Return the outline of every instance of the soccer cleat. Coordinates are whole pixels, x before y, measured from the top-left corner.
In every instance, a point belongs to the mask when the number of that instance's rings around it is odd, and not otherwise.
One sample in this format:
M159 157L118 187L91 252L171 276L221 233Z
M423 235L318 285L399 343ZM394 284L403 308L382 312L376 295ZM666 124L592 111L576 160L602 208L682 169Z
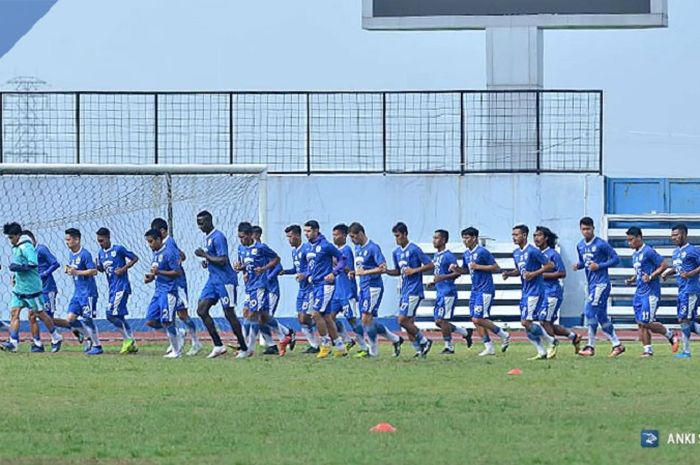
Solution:
M172 359L176 359L181 357L181 352L180 352L173 350L163 355L163 358Z
M454 349L446 347L440 352L440 353L444 355L452 355L455 353Z
M286 353L287 347L291 344L292 340L292 332L289 333L291 334L286 335L279 345L279 355L283 357Z
M293 329L289 328L290 332L289 336L291 339L289 343L289 350L293 351L295 349L296 343L296 333Z
M188 356L196 356L202 349L202 344L198 341L192 343L192 345L190 349L186 354Z
M574 347L574 353L579 355L580 349L581 351L580 346L582 339L582 337L578 334L576 334L576 336L573 341L572 339L572 344Z
M346 343L346 350L349 351L356 345L356 341L351 339L350 341Z
M7 352L16 353L17 351L17 347L13 343L8 341L0 345L0 350L2 350Z
M335 348L333 351L333 358L339 358L346 357L348 354L347 350L344 346L343 348Z
M547 359L552 359L556 358L558 346L559 346L559 341L555 339L552 345L548 348L547 353Z
M365 350L361 350L352 356L355 358L360 359L369 357L369 352Z
M642 358L649 358L653 357L653 352L644 352L639 356Z
M30 351L32 353L44 353L45 351L45 349L43 345L40 346L32 343L32 345Z
M678 334L674 332L673 336L669 339L669 341L672 347L672 352L674 353L678 352L679 348L679 339Z
M119 353L121 355L128 354L129 352L129 342L132 340L128 339L125 339L122 344Z
M60 351L61 349L62 344L63 340L61 339L54 343L51 343L51 353L56 353Z
M481 352L477 355L480 356L495 356L495 351L493 347L489 348L486 348Z
M301 352L304 354L315 354L319 353L320 349L318 347L314 347L309 345L304 351Z
M586 357L590 357L595 356L595 348L587 345L578 353L579 356Z
M263 350L263 355L279 355L279 353L280 353L278 348L277 345L273 345L266 347L264 351Z
M319 351L316 356L317 359L324 359L328 357L331 353L331 349L330 346L321 346Z
M75 330L71 331L81 345L82 344L85 338L81 331Z
M92 346L88 352L85 353L90 356L100 355L104 353L102 347L102 346L97 345L99 346Z
M432 347L433 343L431 339L426 339L426 343L421 345L421 351L420 353L422 357L426 357L430 351Z
M464 337L464 338L466 342L467 348L471 348L473 345L473 339L472 337L473 333L473 329L471 328L467 328L466 330L467 334Z
M207 357L207 358L211 359L216 358L226 353L227 351L226 347L224 346L214 346L211 352Z
M501 347L501 352L503 352L505 353L509 347L510 346L511 338L510 334L508 334L502 342Z
M247 351L242 351L237 354L235 358L238 359L240 359L249 358L253 356L254 352L246 350Z
M401 336L399 336L399 340L393 344L394 353L394 357L399 357L401 352L401 345L403 344L404 340Z
M686 358L691 358L691 354L692 353L683 351L675 355L675 358L681 359Z
M609 355L609 357L617 357L624 353L626 351L625 347L621 344L617 345L618 346L613 347Z
M166 350L165 355L167 355L174 351L172 344L169 344L169 345Z
M92 340L89 338L84 338L83 343L83 351L84 353L88 353L92 348Z
M534 356L527 359L533 361L538 360L546 360L547 358L547 354L538 354Z

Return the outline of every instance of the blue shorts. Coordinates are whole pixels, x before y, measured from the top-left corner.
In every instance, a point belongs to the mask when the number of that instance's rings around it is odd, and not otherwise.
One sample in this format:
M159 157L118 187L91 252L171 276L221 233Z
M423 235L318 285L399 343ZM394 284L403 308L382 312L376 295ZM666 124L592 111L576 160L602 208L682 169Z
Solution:
M448 295L444 296L438 295L435 303L434 310L434 320L437 321L442 321L440 320L448 321L452 319L454 315L454 311L456 304L457 299L457 295Z
M378 317L378 310L381 303L384 291L384 287L369 287L360 289L359 299L360 305L360 310L362 314L370 314L374 317Z
M469 306L470 314L472 318L490 318L490 309L492 305L494 293L488 293L477 291L472 291L470 295Z
M280 294L278 293L268 292L268 306L270 315L274 316L276 312L279 302Z
M538 295L522 296L520 303L520 315L521 321L533 321L537 320L538 312L540 309L541 302L544 300L544 294L540 294Z
M259 288L251 291L246 294L244 302L244 306L251 312L267 312L269 308L269 302L268 293L267 289L263 288Z
M679 291L677 305L677 314L678 320L693 320L697 317L698 299L700 295L696 293L680 292Z
M399 316L405 317L414 318L418 307L423 299L423 296L417 295L412 295L402 294L400 298L399 305Z
M44 309L48 316L52 318L54 317L56 310L56 304L57 292L55 291L43 292Z
M44 304L43 297L41 292L31 295L19 295L13 292L12 293L10 308L14 309L16 308L23 309L25 308L35 312L40 312L44 310Z
M299 289L297 296L296 303L296 307L297 313L301 313L310 314L310 305L311 291L308 287L305 289Z
M124 316L128 315L127 305L129 294L122 291L118 291L120 292L111 293L109 297L109 303L106 312L106 317L113 316Z
M597 322L597 323L602 324L609 322L609 319L607 311L608 300L612 286L608 283L601 283L599 284L592 284L588 286L588 295L584 310L584 314L589 324Z
M335 291L335 284L315 284L313 287L313 312L317 312L321 314L327 314L331 312L330 303Z
M186 311L188 307L188 289L186 283L183 287L178 286L177 291L178 303L177 301L175 310L179 312L180 311Z
M87 318L96 318L97 314L97 304L98 296L91 296L81 297L73 296L70 301L68 307L68 312L80 317Z
M232 283L225 284L208 279L200 294L199 300L201 301L206 300L220 303L223 308L235 307L235 304L237 300L236 285Z
M170 292L166 293L155 293L148 307L146 318L147 321L158 321L162 323L169 323L174 321L177 303L179 298L176 292Z
M548 322L552 323L556 322L558 318L559 312L563 299L563 295L545 295L545 297L542 301L540 305L540 311L538 316L538 320L544 322Z
M633 301L633 305L636 323L650 323L655 321L655 315L659 305L660 296L652 294L640 295L635 294Z

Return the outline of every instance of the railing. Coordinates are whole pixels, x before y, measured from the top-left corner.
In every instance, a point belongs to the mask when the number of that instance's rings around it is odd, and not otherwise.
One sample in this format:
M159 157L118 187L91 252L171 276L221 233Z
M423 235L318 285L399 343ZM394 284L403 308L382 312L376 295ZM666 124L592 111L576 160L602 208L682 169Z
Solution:
M267 164L270 173L287 174L357 173L430 173L557 172L602 173L602 91L574 90L504 91L462 91L344 92L0 92L0 162L10 163L187 164Z

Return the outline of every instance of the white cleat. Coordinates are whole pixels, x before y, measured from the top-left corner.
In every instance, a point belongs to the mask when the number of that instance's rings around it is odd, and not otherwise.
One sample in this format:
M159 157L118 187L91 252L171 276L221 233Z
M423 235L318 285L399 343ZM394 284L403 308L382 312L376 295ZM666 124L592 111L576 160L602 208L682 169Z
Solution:
M173 352L173 347L171 343L166 350L165 355L167 355Z
M181 357L181 353L173 350L174 351L172 351L168 353L163 356L164 358L173 359L179 358Z
M202 349L202 345L201 343L197 341L198 342L193 343L191 349L185 354L188 356L196 356Z
M212 359L220 356L226 353L228 351L227 350L225 346L214 346L214 347L212 351L207 357L207 358Z
M492 346L492 348L488 348L479 353L478 356L494 356L495 354L495 350Z
M252 357L252 356L254 352L248 351L242 351L238 353L236 357L238 359L242 359Z

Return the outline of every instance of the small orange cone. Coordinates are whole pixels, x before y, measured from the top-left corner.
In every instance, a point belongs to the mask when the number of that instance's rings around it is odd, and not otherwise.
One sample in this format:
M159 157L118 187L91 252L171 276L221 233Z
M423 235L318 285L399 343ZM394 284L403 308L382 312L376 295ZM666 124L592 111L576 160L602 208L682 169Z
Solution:
M507 372L507 375L520 375L522 374L522 370L518 368L514 368Z
M393 433L397 431L395 427L388 423L379 423L370 429L371 432L378 433Z

